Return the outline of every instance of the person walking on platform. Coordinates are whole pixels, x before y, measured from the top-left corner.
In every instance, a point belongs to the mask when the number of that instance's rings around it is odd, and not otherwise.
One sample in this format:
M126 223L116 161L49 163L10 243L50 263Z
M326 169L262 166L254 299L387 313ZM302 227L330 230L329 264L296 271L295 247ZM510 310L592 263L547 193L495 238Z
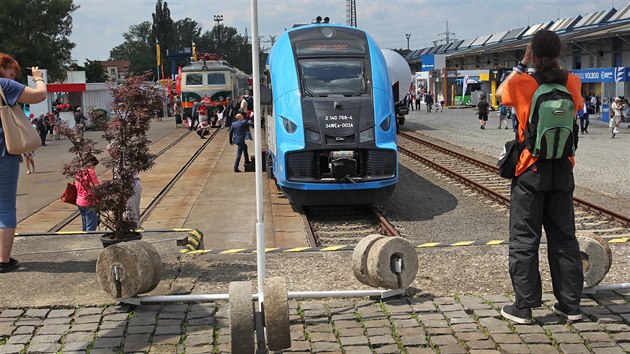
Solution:
M485 129L486 123L488 119L489 110L490 106L485 97L481 97L480 101L477 105L477 112L479 119L480 125L480 129Z
M191 131L195 130L198 124L199 120L199 114L198 109L200 105L199 99L195 99L192 108L190 121L189 128Z
M614 114L610 121L609 125L611 133L613 139L619 132L618 128L622 118L622 112L624 109L624 105L622 101L621 97L615 97L613 104L610 107L611 112Z
M586 99L585 102L582 107L583 108L579 109L577 115L579 119L580 123L580 128L581 134L588 134L589 118L589 114L586 103Z
M580 304L584 278L579 246L576 238L573 199L574 184L573 169L573 147L569 143L561 155L551 155L558 158L535 158L528 148L524 148L517 163L515 175L511 183L509 251L509 271L515 295L515 303L502 307L501 314L505 318L521 324L532 323L532 308L542 306L542 284L539 269L539 246L544 225L548 248L547 252L554 294L558 302L552 306L552 312L571 321L581 321ZM522 59L498 89L496 94L505 106L515 106L518 120L518 140L524 143L531 109L535 94L540 85L555 83L565 86L572 100L573 108L571 126L575 127L575 116L583 103L580 78L560 68L557 61L561 53L562 45L557 33L547 30L540 30L535 34ZM534 107L542 112L538 119L539 124L548 120L548 111L553 104L561 101L554 98L543 110L542 105ZM533 65L536 71L533 75L527 75L527 65ZM562 99L562 104L568 107L572 103Z
M236 109L234 102L231 98L232 97L227 97L226 102L227 102L226 107L224 111L224 119L225 125L223 125L229 129L230 129L235 115Z
M241 156L242 153L245 158L245 164L250 164L250 160L248 152L246 141L250 135L249 126L253 126L253 122L249 120L245 120L243 114L238 113L236 116L237 121L232 124L229 134L230 145L237 144L237 153L233 168L233 172L241 172L238 167L239 167Z
M433 95L432 95L430 91L426 93L425 98L425 103L427 107L427 113L431 113L432 108L434 101Z

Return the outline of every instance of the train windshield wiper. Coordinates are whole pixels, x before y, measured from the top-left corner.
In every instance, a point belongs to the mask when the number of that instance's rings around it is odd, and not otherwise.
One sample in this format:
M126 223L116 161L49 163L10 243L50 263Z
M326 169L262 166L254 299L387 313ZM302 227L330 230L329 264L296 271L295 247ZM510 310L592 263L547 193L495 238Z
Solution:
M308 96L313 97L321 97L318 95L314 92L308 88L306 87L304 87L304 91Z
M355 97L361 95L367 91L363 88L360 89L354 92L351 96L351 97Z

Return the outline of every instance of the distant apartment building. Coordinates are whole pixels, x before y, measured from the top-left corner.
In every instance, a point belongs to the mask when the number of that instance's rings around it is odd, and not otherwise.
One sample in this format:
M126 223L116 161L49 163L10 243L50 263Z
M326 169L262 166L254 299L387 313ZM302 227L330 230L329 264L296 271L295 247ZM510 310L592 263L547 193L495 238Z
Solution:
M130 63L129 61L119 60L111 60L107 61L100 61L101 64L106 71L110 81L117 81L124 80L128 76L128 72Z

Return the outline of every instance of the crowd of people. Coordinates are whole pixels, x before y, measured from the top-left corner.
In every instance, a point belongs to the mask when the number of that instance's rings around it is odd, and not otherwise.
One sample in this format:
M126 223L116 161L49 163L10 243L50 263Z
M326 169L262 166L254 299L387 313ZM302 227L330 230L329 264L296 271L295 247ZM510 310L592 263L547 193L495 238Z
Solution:
M229 131L229 143L237 145L237 154L233 169L234 172L241 172L239 167L241 156L244 156L245 166L251 163L246 142L253 139L249 128L253 126L253 98L250 94L240 95L235 101L229 96L224 101L221 96L218 101L212 101L206 94L203 98L193 99L193 104L191 109L184 109L179 99L175 98L173 109L175 113L176 125L179 126L178 122L182 122L186 121L188 129L195 131L201 139L205 139L210 133L210 128L227 128Z
M434 93L430 91L425 91L424 87L420 87L415 93L413 90L408 92L403 99L402 104L407 107L411 111L417 110L418 111L420 110L423 103L425 104L427 113L431 113L433 111L437 113L443 111L445 104L445 100L444 95L440 93L436 98Z

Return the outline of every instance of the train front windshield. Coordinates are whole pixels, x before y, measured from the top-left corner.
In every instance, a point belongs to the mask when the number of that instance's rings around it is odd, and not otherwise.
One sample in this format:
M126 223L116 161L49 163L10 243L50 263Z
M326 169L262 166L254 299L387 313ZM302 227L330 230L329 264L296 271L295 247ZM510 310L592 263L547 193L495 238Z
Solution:
M314 97L324 97L332 95L342 95L346 97L368 95L368 90L366 89L365 74L365 64L363 60L355 59L336 59L332 60L322 59L303 59L298 61L302 82L304 95Z

